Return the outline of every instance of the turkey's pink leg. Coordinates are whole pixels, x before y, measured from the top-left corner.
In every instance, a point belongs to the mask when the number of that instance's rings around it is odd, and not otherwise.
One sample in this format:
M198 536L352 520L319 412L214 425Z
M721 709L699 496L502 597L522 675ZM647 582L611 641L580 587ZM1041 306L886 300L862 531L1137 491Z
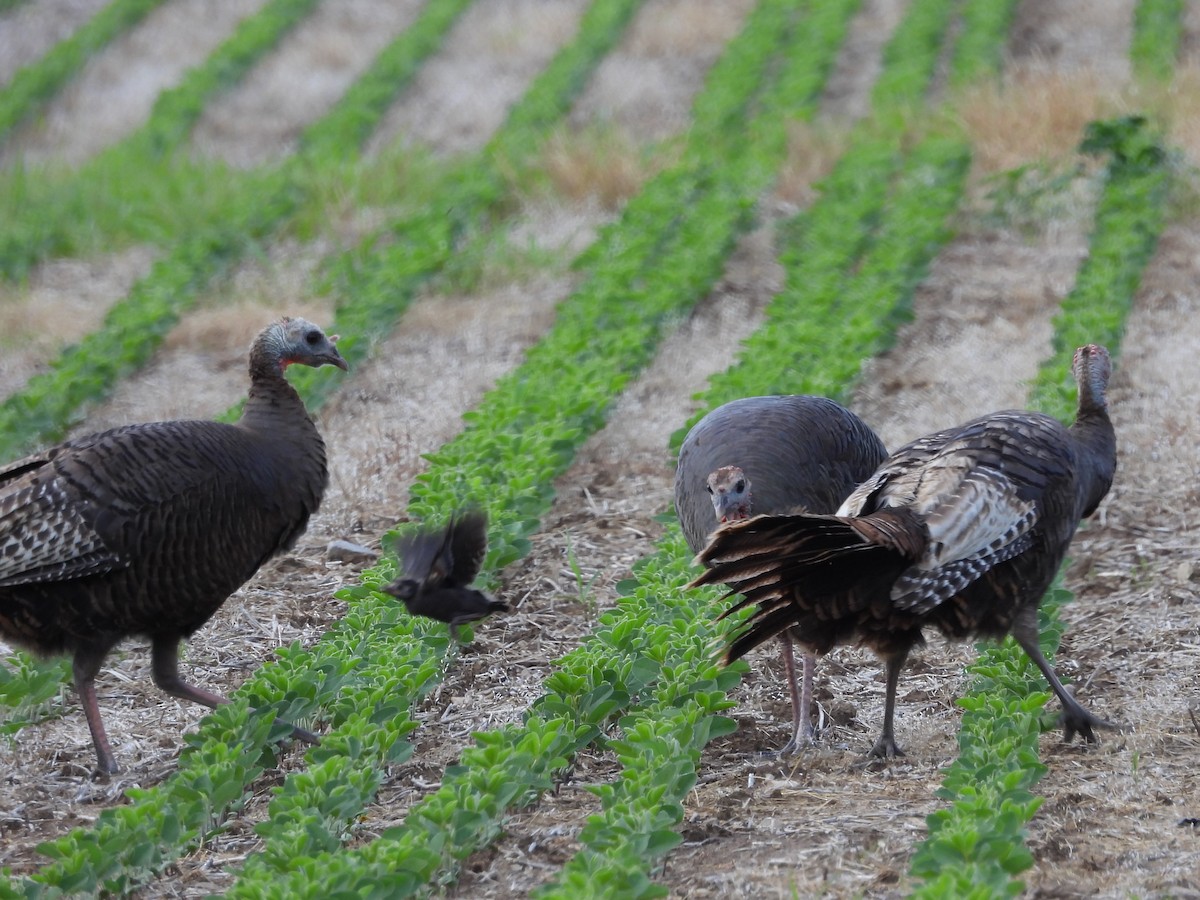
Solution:
M812 689L815 658L813 654L806 651L803 656L802 686L798 688L794 663L793 643L788 632L784 631L780 634L781 654L789 687L793 713L793 736L780 752L784 755L796 752L802 747L812 743L814 732L811 722Z
M115 774L120 771L110 746L102 720L95 691L94 678L107 651L108 647L98 652L92 649L78 651L73 658L73 675L75 686L85 713L97 757L99 772L106 774Z

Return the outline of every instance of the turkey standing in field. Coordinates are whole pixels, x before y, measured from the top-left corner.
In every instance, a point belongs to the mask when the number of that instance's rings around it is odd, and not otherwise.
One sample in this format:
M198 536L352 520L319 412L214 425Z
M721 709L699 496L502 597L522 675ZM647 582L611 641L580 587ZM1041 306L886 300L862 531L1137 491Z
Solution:
M494 612L509 610L508 604L469 586L477 576L487 551L487 514L479 511L471 511L452 519L444 528L414 532L401 539L398 546L404 575L383 588L385 592L401 600L410 614L419 615L448 623L452 637L458 642L457 624L480 619Z
M213 708L227 699L182 681L178 671L178 642L194 633L270 557L293 546L321 501L327 479L324 444L301 399L282 374L289 364L347 366L330 337L302 318L283 318L259 333L249 352L250 389L242 417L233 425L207 421L174 421L131 425L71 440L15 462L0 472L0 634L41 654L72 653L74 676L102 773L118 772L97 705L94 678L108 652L125 636L143 635L151 639L153 680L166 693ZM311 734L296 728L295 736L315 741Z
M690 430L680 449L675 478L675 507L686 539L693 552L700 551L717 525L750 517L752 512L780 514L787 512L831 513L887 456L883 443L858 416L831 400L815 396L791 395L742 398L713 409ZM803 654L802 686L798 690L790 635L786 629L780 631L782 657L788 682L793 712L793 735L781 752L790 754L812 738L812 687L815 658L810 650Z
M754 617L726 651L730 661L790 627L821 652L848 641L869 646L887 662L884 727L871 755L891 757L902 754L894 740L893 720L898 676L911 647L921 642L923 626L937 626L949 639L1012 634L1048 680L1063 706L1064 740L1078 733L1091 743L1096 727L1116 727L1091 715L1068 693L1039 649L1037 608L1061 563L1080 519L1093 513L1109 489L1115 469L1115 438L1104 396L1112 367L1106 349L1092 344L1076 350L1072 369L1080 392L1075 422L1068 428L1049 416L1034 412L1001 411L925 437L898 450L830 516L762 516L720 528L699 559L711 568L693 584L724 582L745 598L724 614L755 603Z

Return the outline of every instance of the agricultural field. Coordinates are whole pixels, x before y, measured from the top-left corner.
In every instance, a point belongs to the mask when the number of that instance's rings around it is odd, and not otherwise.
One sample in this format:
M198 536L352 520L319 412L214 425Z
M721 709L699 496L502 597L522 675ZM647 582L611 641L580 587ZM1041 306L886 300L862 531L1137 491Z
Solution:
M249 341L272 317L301 314L338 333L351 372L305 372L294 378L327 441L332 479L321 510L295 549L267 564L183 649L183 671L236 702L210 715L153 687L146 641L127 640L106 660L96 687L121 773L102 779L66 662L34 659L0 643L0 896L311 897L1168 897L1200 896L1200 574L1198 570L1200 274L1200 4L1171 0L34 0L0 0L0 444L6 460L62 437L141 420L236 417ZM841 647L818 663L817 695L823 726L815 746L781 759L791 713L774 647L722 669L719 592L683 588L695 572L671 510L674 451L687 424L729 398L764 393L818 393L846 402L892 446L998 408L1036 408L1070 420L1069 362L1075 345L1095 341L1112 350L1118 477L1097 514L1082 526L1044 612L1044 645L1074 692L1095 714L1127 726L1092 745L1062 743L1055 699L1013 642L975 646L931 638L903 671L896 722L903 758L866 757L883 717L883 665L869 653ZM514 609L476 624L455 647L442 624L410 619L379 587L395 575L395 537L470 502L489 511L491 545L482 580ZM320 746L290 745L254 705L321 733ZM338 539L365 546L365 556L332 550Z

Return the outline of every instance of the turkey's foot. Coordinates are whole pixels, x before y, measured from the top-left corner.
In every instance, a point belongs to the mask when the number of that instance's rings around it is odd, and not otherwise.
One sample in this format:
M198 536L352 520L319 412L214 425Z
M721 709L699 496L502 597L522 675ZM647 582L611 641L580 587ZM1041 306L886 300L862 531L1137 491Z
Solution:
M817 740L818 732L810 722L804 722L793 734L789 741L777 752L780 757L794 755L813 746Z
M893 758L906 756L905 752L896 744L893 733L884 732L875 743L867 756L874 758Z
M1124 732L1128 730L1127 726L1098 718L1078 704L1074 704L1065 707L1059 718L1059 722L1063 729L1063 743L1070 743L1077 734L1087 743L1091 744L1099 742L1094 729L1100 729L1118 732Z

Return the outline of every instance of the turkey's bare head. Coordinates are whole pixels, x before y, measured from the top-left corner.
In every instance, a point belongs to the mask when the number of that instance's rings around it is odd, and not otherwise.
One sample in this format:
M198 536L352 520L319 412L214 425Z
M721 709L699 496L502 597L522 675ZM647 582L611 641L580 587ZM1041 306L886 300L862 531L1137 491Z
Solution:
M256 339L251 348L250 359L251 375L260 370L281 372L289 365L300 364L316 368L326 365L332 365L343 370L348 370L348 366L335 345L338 339L336 335L327 336L319 327L302 318L285 316L268 326Z
M1093 343L1076 349L1073 356L1072 371L1078 387L1081 408L1090 406L1100 408L1106 407L1106 391L1112 371L1112 365L1109 353L1105 347Z
M731 465L716 469L707 477L707 489L712 501L717 521L721 523L749 518L752 508L750 483L740 467Z

